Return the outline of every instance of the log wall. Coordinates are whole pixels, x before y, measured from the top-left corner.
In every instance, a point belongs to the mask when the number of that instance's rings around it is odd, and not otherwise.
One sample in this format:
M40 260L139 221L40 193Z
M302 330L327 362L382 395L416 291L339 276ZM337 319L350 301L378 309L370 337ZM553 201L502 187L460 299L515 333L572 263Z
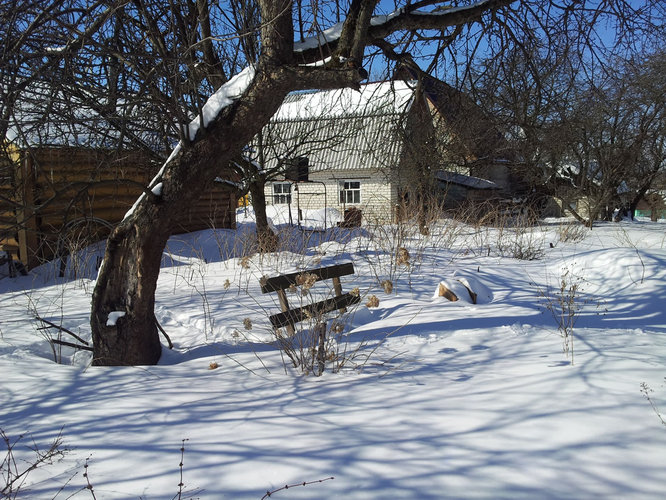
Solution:
M29 268L69 251L73 245L83 245L106 238L113 226L119 223L160 167L144 155L134 152L121 153L70 147L33 149L17 157L12 169L5 168L0 171L6 173L0 176L0 245L18 248L18 258ZM231 191L216 183L210 190L204 193L195 205L183 208L181 215L174 223L173 233L183 233L209 228L234 228L236 200ZM6 203L7 199L18 199L20 208Z

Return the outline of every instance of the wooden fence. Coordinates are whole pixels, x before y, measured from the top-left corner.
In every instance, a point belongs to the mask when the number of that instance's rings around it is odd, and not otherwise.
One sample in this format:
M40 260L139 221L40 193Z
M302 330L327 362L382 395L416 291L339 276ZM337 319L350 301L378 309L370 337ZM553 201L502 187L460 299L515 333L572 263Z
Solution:
M0 248L11 252L29 268L68 252L64 245L85 244L106 238L113 226L121 220L159 168L144 155L134 152L121 153L70 147L33 149L28 152L15 153L11 161L5 160L0 166ZM183 233L209 228L235 228L235 210L237 201L230 190L217 183L202 195L197 203L183 209L179 218L174 221L173 233Z
M17 220L16 208L15 173L15 163L18 162L19 154L17 150L10 145L0 143L2 147L2 151L0 151L0 251L7 250L16 256L19 248L18 238L18 234L16 230Z

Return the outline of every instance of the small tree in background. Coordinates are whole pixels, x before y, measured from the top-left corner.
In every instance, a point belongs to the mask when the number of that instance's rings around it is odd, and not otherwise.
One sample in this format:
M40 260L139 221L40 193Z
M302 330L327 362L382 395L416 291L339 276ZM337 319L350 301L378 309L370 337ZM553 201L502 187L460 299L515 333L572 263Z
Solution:
M565 43L561 52L549 46L522 43L510 50L504 58L488 61L477 70L478 77L471 89L485 108L494 114L507 132L509 143L517 155L519 170L528 181L537 196L556 198L564 210L589 227L598 219L610 220L616 208L633 213L638 203L652 187L664 167L666 110L666 83L663 77L664 51L638 55L624 51L624 58L614 54L608 62L615 69L594 68L594 58Z

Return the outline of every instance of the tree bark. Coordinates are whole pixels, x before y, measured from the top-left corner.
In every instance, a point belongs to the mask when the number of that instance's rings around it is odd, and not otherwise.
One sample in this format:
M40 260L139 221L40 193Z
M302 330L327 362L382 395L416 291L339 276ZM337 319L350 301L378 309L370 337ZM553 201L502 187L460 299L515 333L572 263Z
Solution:
M141 365L158 363L161 353L161 345L154 315L155 291L163 249L170 234L169 228L160 223L160 218L155 216L157 211L148 206L132 223L120 225L108 240L104 263L100 271L94 291L91 318L93 337L93 365ZM109 314L116 311L125 315L117 319L115 325L109 323Z
M268 219L266 211L265 183L262 177L250 183L249 188L255 215L256 231L258 242L258 250L262 253L273 252L277 250L279 241L278 235L275 234L268 223Z

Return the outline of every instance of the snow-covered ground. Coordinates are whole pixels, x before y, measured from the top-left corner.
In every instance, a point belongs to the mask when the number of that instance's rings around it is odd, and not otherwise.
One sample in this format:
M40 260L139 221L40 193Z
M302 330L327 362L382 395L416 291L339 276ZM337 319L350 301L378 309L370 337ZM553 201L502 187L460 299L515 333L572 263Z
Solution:
M88 352L64 348L53 351L45 337L59 338L56 329L41 330L35 314L90 340L89 311L96 259L93 251L80 256L70 271L79 277L55 278L55 267L43 266L25 277L0 279L0 427L14 446L12 454L20 471L35 459L34 447L44 450L60 434L67 452L62 460L30 472L19 498L92 498L83 475L86 470L96 499L157 498L256 499L287 484L325 480L272 493L272 498L430 499L453 498L663 498L666 490L666 427L640 388L647 383L652 404L666 408L666 224L645 221L601 224L592 231L578 231L565 220L550 220L528 231L494 230L441 221L428 238L417 237L410 225L338 230L334 219L316 224L323 214L310 214L305 226L319 225L319 231L290 229L271 213L285 243L284 251L266 257L251 254L252 221L239 213L239 230L210 230L171 238L158 285L156 316L176 346L166 350L158 367L90 367ZM261 276L353 261L357 274L343 278L345 292L358 287L363 297L360 306L336 322L344 326L331 357L346 363L337 371L332 361L321 377L303 374L288 364L274 345L268 315L279 311L275 294L262 295L258 286ZM459 291L463 280L480 294L476 305L463 292L456 303L436 296L440 281ZM409 265L395 263L398 246L409 250ZM565 356L563 330L574 335ZM563 304L572 318L555 319ZM364 305L373 294L380 300L377 308ZM511 255L540 256L537 260L518 260ZM312 290L327 290L320 282Z

